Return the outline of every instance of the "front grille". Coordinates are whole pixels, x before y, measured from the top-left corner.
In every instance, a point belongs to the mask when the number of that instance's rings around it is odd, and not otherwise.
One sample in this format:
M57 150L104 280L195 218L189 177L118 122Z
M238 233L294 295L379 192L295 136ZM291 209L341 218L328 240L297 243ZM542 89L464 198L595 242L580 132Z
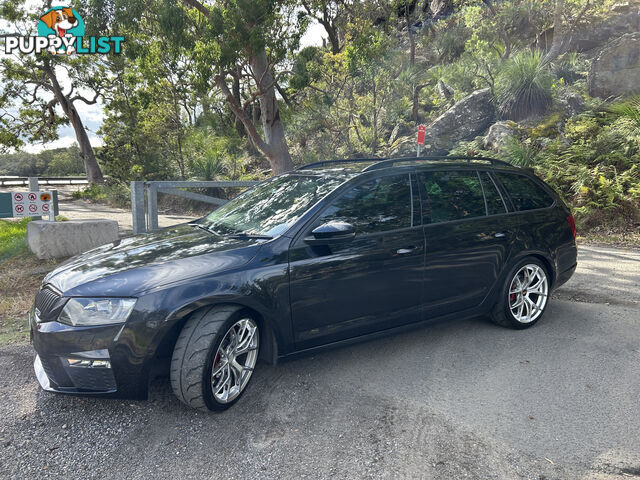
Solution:
M38 317L43 321L54 320L57 316L62 306L63 301L61 296L50 288L46 286L38 291L35 300L35 307L37 310Z

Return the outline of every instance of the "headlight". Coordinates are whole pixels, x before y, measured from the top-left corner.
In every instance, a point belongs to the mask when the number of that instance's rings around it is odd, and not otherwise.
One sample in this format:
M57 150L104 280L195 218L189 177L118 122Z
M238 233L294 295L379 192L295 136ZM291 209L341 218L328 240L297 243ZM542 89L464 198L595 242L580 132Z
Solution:
M66 304L58 318L58 322L72 326L88 326L109 325L121 323L125 322L129 316L136 302L136 299L126 298L71 298Z

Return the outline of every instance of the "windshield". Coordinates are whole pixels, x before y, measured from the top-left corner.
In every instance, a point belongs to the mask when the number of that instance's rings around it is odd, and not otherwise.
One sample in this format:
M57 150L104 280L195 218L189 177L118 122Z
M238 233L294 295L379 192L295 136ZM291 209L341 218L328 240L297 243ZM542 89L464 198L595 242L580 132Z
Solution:
M261 235L274 237L283 233L307 210L320 199L329 193L344 181L343 177L333 177L318 175L287 175L274 178L251 189L220 207L207 216L203 223L211 230L220 234L240 234Z

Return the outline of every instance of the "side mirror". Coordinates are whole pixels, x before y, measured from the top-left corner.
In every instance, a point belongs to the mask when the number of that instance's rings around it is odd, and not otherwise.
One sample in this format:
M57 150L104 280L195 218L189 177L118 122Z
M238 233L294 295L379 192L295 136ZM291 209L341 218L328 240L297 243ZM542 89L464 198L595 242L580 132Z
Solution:
M330 221L317 227L312 231L312 235L305 238L304 241L311 245L325 245L345 243L352 241L355 237L355 228L350 223L335 221Z

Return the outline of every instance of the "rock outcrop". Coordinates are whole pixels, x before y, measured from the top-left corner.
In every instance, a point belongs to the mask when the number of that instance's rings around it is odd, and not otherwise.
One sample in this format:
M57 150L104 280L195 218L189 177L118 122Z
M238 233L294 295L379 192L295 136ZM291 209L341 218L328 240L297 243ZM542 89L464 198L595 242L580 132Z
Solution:
M484 147L487 149L499 150L508 140L516 134L516 124L509 121L499 121L490 126L488 131L484 138L483 143Z
M489 88L476 91L454 104L451 108L432 122L426 129L426 144L425 149L426 153L442 153L448 151L459 141L472 139L485 132L492 122L495 116L495 109L491 92Z
M640 91L640 33L634 33L624 35L612 41L602 48L593 60L589 73L588 80L589 96L606 98L613 96L618 96Z

